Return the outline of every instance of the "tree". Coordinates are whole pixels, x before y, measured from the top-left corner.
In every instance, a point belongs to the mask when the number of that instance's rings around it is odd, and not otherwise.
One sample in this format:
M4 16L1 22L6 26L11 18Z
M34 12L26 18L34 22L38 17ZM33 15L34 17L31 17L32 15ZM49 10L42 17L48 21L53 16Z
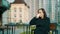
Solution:
M9 9L10 7L10 3L6 0L2 0L2 6L3 6Z
M10 8L10 6L9 2L8 2L5 0L0 0L0 27L2 24L2 15L6 10Z

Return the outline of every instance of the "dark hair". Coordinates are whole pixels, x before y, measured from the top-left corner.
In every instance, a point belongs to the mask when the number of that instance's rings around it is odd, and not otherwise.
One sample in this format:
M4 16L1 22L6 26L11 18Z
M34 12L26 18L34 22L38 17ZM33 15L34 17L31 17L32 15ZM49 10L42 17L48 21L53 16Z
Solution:
M41 11L42 9L42 11L44 14L44 18L47 17L45 10L46 9L41 8L39 9L38 10L38 14L40 9Z

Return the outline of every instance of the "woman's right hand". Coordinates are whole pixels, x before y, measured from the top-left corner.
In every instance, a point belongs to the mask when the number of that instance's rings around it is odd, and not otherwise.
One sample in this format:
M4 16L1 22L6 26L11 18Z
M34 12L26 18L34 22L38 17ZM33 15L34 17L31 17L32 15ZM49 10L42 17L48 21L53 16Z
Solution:
M36 18L39 18L40 14L38 14L37 13Z

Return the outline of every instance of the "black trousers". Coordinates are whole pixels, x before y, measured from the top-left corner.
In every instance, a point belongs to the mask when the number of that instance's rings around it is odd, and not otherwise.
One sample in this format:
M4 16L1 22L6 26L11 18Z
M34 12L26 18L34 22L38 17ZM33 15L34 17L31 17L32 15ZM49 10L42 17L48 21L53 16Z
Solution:
M44 31L46 32L38 30L34 30L34 34L48 34L48 32Z

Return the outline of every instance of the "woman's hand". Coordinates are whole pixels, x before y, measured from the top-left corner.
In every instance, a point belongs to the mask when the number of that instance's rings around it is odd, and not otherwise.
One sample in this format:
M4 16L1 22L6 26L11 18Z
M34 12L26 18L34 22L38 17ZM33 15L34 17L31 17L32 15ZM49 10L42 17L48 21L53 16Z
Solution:
M35 29L36 29L36 25L32 25L30 26L32 30Z
M37 13L36 18L39 18L40 16L40 14L38 14Z

